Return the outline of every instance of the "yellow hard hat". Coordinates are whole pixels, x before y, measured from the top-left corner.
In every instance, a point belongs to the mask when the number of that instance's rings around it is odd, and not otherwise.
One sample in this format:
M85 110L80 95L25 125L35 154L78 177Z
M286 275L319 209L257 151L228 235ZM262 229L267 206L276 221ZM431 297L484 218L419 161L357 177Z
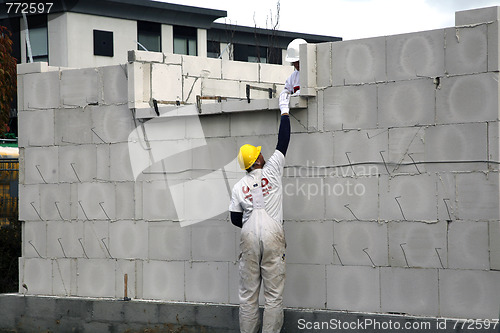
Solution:
M256 147L252 145L248 144L244 144L246 145L241 146L238 156L238 162L240 166L241 169L245 170L251 167L257 159L259 157L261 150L261 146Z

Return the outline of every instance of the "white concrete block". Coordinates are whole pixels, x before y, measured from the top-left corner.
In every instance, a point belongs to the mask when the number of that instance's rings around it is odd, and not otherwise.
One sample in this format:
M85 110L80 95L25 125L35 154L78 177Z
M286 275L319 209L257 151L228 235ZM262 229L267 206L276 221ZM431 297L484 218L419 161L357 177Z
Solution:
M322 193L323 179L315 178L292 178L283 178L283 220L322 220L325 215L324 191Z
M146 299L159 299L167 301L186 301L185 295L191 286L187 286L185 291L185 275L184 262L168 262L151 260L143 262L143 297Z
M474 27L452 28L445 29L445 70L448 75L452 75L476 73L486 72L488 63L487 25L479 25Z
M196 96L201 95L202 84L203 78L199 77L183 77L182 80L182 86L183 84L182 93L183 91L182 100L186 103L192 103L192 104L196 103Z
M490 268L489 257L489 249L488 244L489 240L488 231L488 223L485 222L455 221L449 224L448 233L448 260L450 268L465 269L484 269L488 270Z
M372 85L364 85L362 86L325 88L324 95L324 127L326 131L345 129L357 129L361 128L366 129L377 127L377 93L376 86Z
M213 137L224 137L226 138L230 136L230 119L231 119L229 115L214 115L212 116L208 115L199 118L203 131L203 133L206 138ZM188 135L191 134L192 131L189 131ZM197 130L193 135L196 135Z
M378 86L378 123L380 127L395 127L434 124L435 112L435 87L433 79L422 79L399 82L392 82L384 84Z
M53 147L35 148L26 148L24 151L24 184L57 183L59 174L58 167L58 148L54 146Z
M130 50L132 51L128 51L128 61L131 62L136 62L134 61L143 62L160 62L160 63L164 61L163 55L161 52L157 52L138 50Z
M23 63L17 64L17 74L20 75L35 73L40 73L49 71L48 70L48 63L46 62L34 62L32 63Z
M400 221L404 220L413 221L423 221L430 222L437 221L437 188L435 176L431 174L421 174L417 175L403 175L394 177L389 179L387 176L381 176L380 181L380 219L388 221Z
M395 81L413 79L420 77L439 77L444 75L445 34L443 29L435 30L389 36L387 38L387 79L390 81Z
M396 166L390 168L391 173L401 172L402 173L418 173L425 172L427 167L425 164L419 164L415 166L414 162L421 162L425 161L425 127L410 127L408 128L391 128L388 130L389 142L389 147L388 154L383 152L390 162L397 163ZM411 164L407 166L401 164Z
M463 318L492 319L497 318L498 314L498 300L500 297L500 272L471 270L444 270L439 273L440 316Z
M488 226L489 240L490 270L500 270L500 221L490 221Z
M98 73L96 68L84 68L86 69L67 70L63 70L60 77L61 81L61 103L63 107L83 107L91 103L93 104L99 102L99 94Z
M332 71L330 70L332 67L332 45L331 41L326 43L321 43L316 45L317 52L316 53L317 75L317 87L327 87L332 85Z
M191 228L186 227L182 228L178 222L149 222L149 240L148 244L149 250L149 258L153 260L191 260Z
M386 80L386 37L373 38L338 42L332 43L332 77L334 86L343 85L378 82Z
M110 144L110 179L116 181L133 181L134 179L131 165L133 156L131 156L129 151L129 147L127 143L119 143L115 144Z
M25 258L23 267L19 268L24 270L23 275L23 279L19 285L26 284L28 288L28 294L37 295L52 295L52 262L50 259L32 258Z
M151 98L151 63L144 63L134 62L127 64L128 92L128 104L129 108L134 108L145 105L149 106L149 102Z
M276 112L268 111L261 111L259 112L230 114L230 126L231 136L236 136L272 134L277 134L279 126L278 123L278 115Z
M388 232L389 242L389 262L391 267L408 267L431 268L443 268L447 267L447 222L443 221L433 224L414 222L408 222L389 222Z
M202 302L225 303L229 301L228 287L229 279L229 268L228 263L220 262L197 262L189 263L185 262L185 289L186 301Z
M109 230L109 221L84 221L84 238L79 245L84 249L84 257L103 259L109 258L109 254L106 245L109 250L109 239L110 235ZM105 242L106 246L104 245L103 241Z
M182 70L181 66L152 63L151 81L152 97L153 98L160 101L178 101L182 100Z
M298 134L291 136L289 147L287 151L286 162L287 165L302 166L330 166L334 165L334 159L333 157L335 148L335 141L333 135L330 133L302 133Z
M239 262L230 262L229 265L229 303L239 305Z
M37 222L24 222L23 226L22 235L22 257L27 258L33 258L46 257L47 237L47 227L45 222L35 221Z
M500 125L500 122L496 121L497 122L488 122L488 160L491 161L496 161L496 162L500 161L500 133L499 129ZM489 170L499 170L500 166L494 162L489 165Z
M342 178L336 175L332 175L324 180L324 189L326 204L326 213L325 217L328 219L352 221L355 220L377 220L379 213L379 199L378 176L376 175L370 177L348 178ZM345 167L342 171L353 172Z
M299 44L300 68L300 95L307 96L316 96L317 78L317 55L316 44Z
M455 26L470 25L475 25L479 23L483 23L500 20L500 7L496 6L491 6L493 7L489 7L474 9L464 10L455 12Z
M441 79L441 89L437 90L436 95L436 122L439 124L460 123L469 122L494 121L499 118L498 111L499 104L498 99L498 91L499 87L498 80L498 73L486 73L482 74L469 75L445 78Z
M115 188L113 183L80 183L78 186L78 219L85 220L113 220L115 217Z
M58 108L60 104L60 87L59 72L46 72L48 73L27 74L23 76L23 98L24 96L23 105L25 110L42 109L51 109Z
M103 88L102 97L104 101L104 104L126 104L128 101L128 90L127 67L126 65L119 65L115 66L110 66L97 68L99 73Z
M89 260L84 258L82 259L77 259L77 276L78 296L97 297L115 297L115 278L116 260L110 259L97 259Z
M310 222L297 222L289 221L284 223L287 246L286 251L286 259L288 263L309 264L331 264L333 261L333 251L329 251L333 243L333 223L316 221Z
M59 182L90 182L96 179L97 174L96 149L96 145L80 145L76 146L63 146L59 148Z
M70 188L69 184L39 184L40 200L40 214L44 220L67 220L71 219L70 208L71 203Z
M135 187L133 182L121 182L116 184L116 191L115 189L116 197L116 219L122 220L123 219L135 219L135 204L134 202L135 198L134 187Z
M222 60L222 66L221 64L222 74L222 80L237 80L255 82L259 81L259 63L254 63L235 61L230 61Z
M221 79L222 64L220 59L206 58L195 56L182 56L182 75L187 76L205 78Z
M376 222L365 222L351 221L349 222L337 222L333 224L334 234L334 251L338 252L334 254L334 263L338 264L360 266L388 266L388 249L387 228L387 224L380 224Z
M162 61L166 64L172 64L181 65L183 61L183 59L185 55L174 54L172 50L172 53L168 52L166 52L163 54L164 58L164 61Z
M336 172L341 176L365 175L376 175L382 173L386 173L384 166L372 165L360 165L351 167L349 164L364 162L381 162L381 157L380 153L382 150L387 157L388 143L388 130L352 130L350 131L338 131L334 133L334 161L335 165L347 165L347 167L343 167Z
M289 307L312 308L326 308L326 285L325 281L326 277L325 265L288 264L286 268L286 281L283 298L284 300L284 306Z
M201 83L201 96L218 96L238 98L244 98L245 96L241 94L240 81L232 80L224 79L226 80L210 79L204 79Z
M55 110L55 140L57 145L91 144L94 133L91 131L92 125L90 108L86 108L70 109L61 109Z
M332 265L327 265L327 308L334 310L344 310L366 312L380 312L380 276L379 268Z
M54 110L41 110L43 111L19 112L18 115L18 121L19 127L18 142L20 147L37 146L49 146L54 144Z
M127 297L132 298L130 299L138 298L137 293L137 287L136 260L127 260L119 259L116 261L115 282L115 293L117 298L123 298L125 295L125 274L127 274Z
M129 109L127 105L114 105L110 106L91 107L92 125L93 132L92 134L93 142L97 144L127 142L131 132L136 128L131 110Z
M456 188L456 175L448 173L441 173L437 175L438 202L438 220L444 220L449 221L457 219L457 211Z
M110 145L101 145L96 145L96 157L97 171L96 176L98 180L110 180Z
M488 58L488 72L497 71L500 69L500 54L498 46L498 42L500 34L499 35L500 29L500 25L498 21L493 21L493 23L488 24L487 27L488 31L487 32L488 36L487 37L488 52L487 50Z
M239 229L237 230L232 224L227 221L209 221L211 220L193 225L191 232L192 234L192 259L196 261L237 261L236 252L236 242L235 240L239 238Z
M171 220L176 219L177 215L172 199L169 188L169 184L165 181L154 181L150 182L143 182L143 188L142 198L143 206L143 218L148 221L159 220Z
M382 267L380 276L381 286L381 311L386 312L406 313L416 315L424 315L437 316L439 312L438 279L438 269L415 269L391 267Z
M467 174L456 174L458 215L460 219L474 221L495 220L499 220L499 178L498 173L490 173L486 175L482 173L471 173Z
M487 160L487 123L469 123L465 124L434 126L425 129L425 161L442 161L443 163L426 165L427 171L457 171L464 170L468 171L479 170L483 170L487 168L487 163L480 163L476 164L468 163L446 163L454 161L458 162L463 161L482 161Z
M148 243L148 224L143 221L120 221L116 222L112 222L109 226L109 245L111 254L113 258L128 259L147 259L148 255L148 247L144 245Z
M259 66L259 82L268 83L279 83L284 84L286 80L292 73L294 69L293 66L284 66L268 64L261 63ZM277 89L277 96L282 91Z
M19 185L19 205L18 203L19 211L19 220L24 221L41 221L40 206L40 202L39 185Z
M76 280L77 275L76 272L76 259L63 259L59 258L59 259L52 260L52 295L59 296L65 296L76 295L76 287L77 289Z
M84 253L78 239L83 239L84 234L83 227L83 222L79 221L47 221L47 256L53 258L73 258L84 257Z

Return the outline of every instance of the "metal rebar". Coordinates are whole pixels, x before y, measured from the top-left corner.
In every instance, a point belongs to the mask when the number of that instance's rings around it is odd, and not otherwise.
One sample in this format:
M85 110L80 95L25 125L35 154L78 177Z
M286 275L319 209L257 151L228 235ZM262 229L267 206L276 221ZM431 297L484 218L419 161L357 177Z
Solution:
M62 250L64 257L67 258L67 257L64 250L61 240L63 238L58 238L58 241Z
M353 172L354 176L357 176L354 169L349 157L349 155L347 155L351 152L345 152L345 154L348 160L350 166Z
M338 258L341 265L344 266L344 265L341 259L338 251L335 247L335 244L332 244L332 246L334 250L337 255Z
M364 248L363 250L364 254L365 252L366 254L370 260L372 264L372 267L375 268L376 266L368 252L367 253L368 248Z
M86 258L89 259L88 255L87 255L82 242L82 238L78 238L79 241L81 245L83 251Z
M390 175L390 173L384 158L382 152L386 152L385 151L381 151L378 153L380 153L382 160L387 172L388 172L389 177Z
M57 203L59 202L55 202L55 205L59 215L62 221L63 220L65 219L63 218L59 208L58 207Z
M34 245L33 245L31 240L28 241L28 242L34 249L40 258L42 258L42 257Z
M109 221L110 220L111 220L107 213L106 212L102 204L105 202L99 202L99 204L101 208L105 214Z
M89 220L89 219L82 205L81 201L78 201L79 204L87 220Z
M91 131L104 143L106 143L96 132L94 129L96 128L94 127L90 129L92 130Z
M109 249L104 241L104 239L105 239L107 238L102 238L101 240L103 243L111 259L114 259L111 254L109 250Z
M438 249L442 249L440 248L435 248L435 250L438 256L438 258L440 262L441 266L443 269L445 268L442 261L440 257L440 255L438 251Z
M81 182L81 181L78 175L74 166L75 163L70 163L71 166L79 182Z
M403 245L405 245L408 243L401 243L400 246L402 250L406 264L406 265L409 269L410 266L409 265L405 251L403 247Z
M398 198L401 198L401 196L397 196L399 197L395 197L395 199L398 205L404 220L407 221L406 217L405 216L401 205L398 200Z
M356 220L360 221L358 217L356 216L352 210L352 209L349 208L349 204L347 204L343 206L348 209L355 218Z
M33 208L37 214L41 221L43 221L43 219L39 213L34 205L34 202L30 202L30 204Z
M415 161L412 157L411 155L413 154L409 153L407 155L409 156L413 163L415 167L419 174L421 174L421 171L419 170L417 165Z
M443 198L443 200L445 204L449 218L448 222L451 222L452 220L452 219L448 206L446 202L446 200L451 200L447 198Z
M40 176L44 182L46 185L47 183L47 182L44 178L39 168L41 166L39 165L35 165L36 168Z

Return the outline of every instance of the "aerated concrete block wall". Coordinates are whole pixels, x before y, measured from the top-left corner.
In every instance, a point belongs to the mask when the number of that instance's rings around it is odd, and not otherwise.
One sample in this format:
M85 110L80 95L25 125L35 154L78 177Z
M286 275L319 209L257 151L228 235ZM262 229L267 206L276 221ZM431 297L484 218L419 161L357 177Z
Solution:
M308 109L292 111L292 134L284 180L284 213L287 242L287 277L284 305L294 307L468 318L498 318L500 299L499 134L499 36L498 7L456 13L457 27L400 35L313 45L301 47L301 92L307 97ZM232 185L243 176L234 159L240 144L260 144L267 159L276 145L279 117L278 110L227 112L213 115L144 119L136 117L135 109L152 107L152 98L163 104L196 102L196 95L245 98L245 83L280 89L292 68L133 51L127 65L71 70L32 64L19 66L20 188L20 219L24 221L20 281L28 286L28 294L124 298L124 274L128 275L129 298L237 304L239 231L229 223L227 209ZM266 98L265 92L256 92L253 98Z

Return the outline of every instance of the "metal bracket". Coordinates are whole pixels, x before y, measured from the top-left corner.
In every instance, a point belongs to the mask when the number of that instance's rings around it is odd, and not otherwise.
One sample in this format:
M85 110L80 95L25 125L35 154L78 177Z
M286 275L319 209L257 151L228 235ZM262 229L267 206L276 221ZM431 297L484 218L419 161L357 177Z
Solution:
M266 88L254 86L252 86L248 84L246 84L246 94L247 102L250 103L250 91L253 90L266 91L269 93L269 97L270 99L273 98L273 93L276 93L276 89L274 84L273 87L274 88Z

